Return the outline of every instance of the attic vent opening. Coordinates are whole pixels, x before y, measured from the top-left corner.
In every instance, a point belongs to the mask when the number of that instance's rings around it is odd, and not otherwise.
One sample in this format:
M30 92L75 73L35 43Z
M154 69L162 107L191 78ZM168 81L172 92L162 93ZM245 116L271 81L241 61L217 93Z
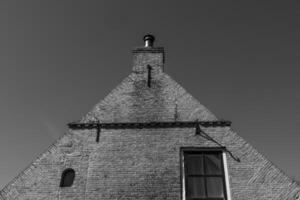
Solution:
M148 76L147 84L150 89L151 86L151 74L152 68L149 64L148 66L147 64Z
M67 169L65 169L62 174L60 183L60 187L71 187L74 181L75 175L75 171L73 169L69 168Z

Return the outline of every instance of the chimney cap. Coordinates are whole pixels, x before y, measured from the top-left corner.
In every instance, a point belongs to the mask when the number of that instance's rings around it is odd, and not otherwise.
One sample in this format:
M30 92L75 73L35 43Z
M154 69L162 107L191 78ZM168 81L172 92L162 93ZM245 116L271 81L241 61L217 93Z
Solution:
M144 36L143 39L145 43L145 47L152 47L155 40L155 37L153 35L149 34L148 34Z

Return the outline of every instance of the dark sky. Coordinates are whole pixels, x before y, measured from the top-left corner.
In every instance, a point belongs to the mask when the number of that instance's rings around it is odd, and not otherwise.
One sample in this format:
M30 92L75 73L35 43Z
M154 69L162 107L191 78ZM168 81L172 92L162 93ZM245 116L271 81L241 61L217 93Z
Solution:
M233 122L233 129L291 177L300 179L299 143L300 139L300 26L300 1L235 1L180 1L144 1L140 0L100 1L27 1L1 0L0 5L0 123L0 189L4 186L60 136L67 132L66 124L79 119L104 97L124 78L131 72L132 65L131 48L143 45L142 38L145 33L153 33L156 37L155 45L166 47L166 60L165 71L219 117Z

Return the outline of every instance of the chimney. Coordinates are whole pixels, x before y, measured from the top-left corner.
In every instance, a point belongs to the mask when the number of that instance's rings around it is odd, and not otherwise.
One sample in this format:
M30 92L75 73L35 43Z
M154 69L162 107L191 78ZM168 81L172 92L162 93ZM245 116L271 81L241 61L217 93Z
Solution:
M155 38L152 34L148 34L143 37L144 42L144 46L142 47L138 47L133 49L133 71L139 73L139 74L144 73L148 73L150 68L151 70L152 75L154 75L160 73L163 71L164 61L164 48L162 47L155 47L154 44Z

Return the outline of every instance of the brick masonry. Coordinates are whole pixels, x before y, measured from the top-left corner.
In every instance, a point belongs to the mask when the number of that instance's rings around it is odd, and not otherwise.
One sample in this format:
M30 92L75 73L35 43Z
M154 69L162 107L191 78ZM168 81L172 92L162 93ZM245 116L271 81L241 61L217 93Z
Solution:
M101 130L100 141L96 142L96 130L71 130L59 139L43 153L26 169L1 190L0 200L96 200L155 199L166 200L182 199L181 194L182 189L181 182L180 147L216 147L216 144L195 134L195 128L161 128L157 129L133 129ZM87 122L99 120L103 122L135 122L217 120L214 115L164 72L164 49L160 47L149 47L133 49L133 72L103 100L94 107L87 115L82 118L80 122ZM240 163L227 156L231 195L233 200L296 200L300 193L300 188L297 184L238 135L229 127L201 127L204 131L241 159ZM72 187L60 189L59 185L62 171L67 168L73 168L77 173ZM147 65L151 65L151 88L147 84L149 80Z

